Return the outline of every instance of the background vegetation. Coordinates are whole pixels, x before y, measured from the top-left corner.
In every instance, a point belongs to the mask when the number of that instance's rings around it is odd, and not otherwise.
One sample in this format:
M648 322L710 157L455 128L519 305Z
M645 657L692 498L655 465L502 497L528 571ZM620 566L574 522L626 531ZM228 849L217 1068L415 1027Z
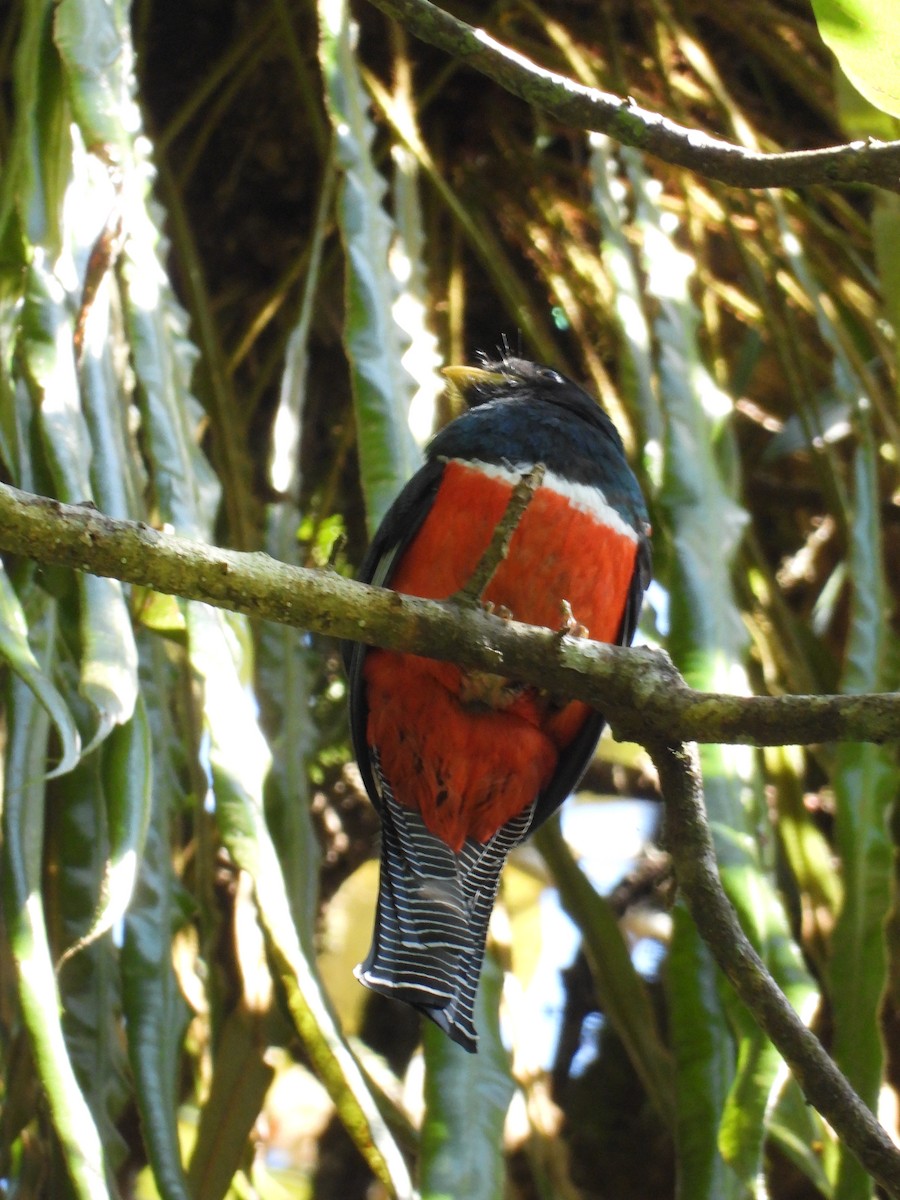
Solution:
M210 541L349 572L431 425L453 415L435 368L507 344L585 381L617 421L652 508L657 589L642 626L698 688L778 694L897 688L898 432L895 331L900 297L898 195L861 186L771 191L733 189L550 118L360 4L351 15L335 0L258 3L144 0L11 0L0 7L0 457L5 482ZM675 889L664 852L646 846L609 898L594 891L556 827L510 867L481 999L482 1053L474 1060L426 1029L423 1075L416 1018L362 992L348 975L370 930L377 823L348 758L342 679L331 642L8 556L0 576L4 764L0 965L0 1188L7 1197L352 1197L390 1193L469 1197L864 1198L875 1186L804 1098L715 967ZM763 960L865 1100L897 1135L899 930L893 890L897 748L843 744L767 750L704 747L706 797L724 884ZM756 150L810 148L896 128L838 78L805 0L641 0L563 3L506 0L452 10L545 66ZM546 1023L519 996L537 968L540 900L554 887L584 938L566 977L552 1062L535 1052ZM595 797L655 798L651 764L639 749L605 742L583 786ZM662 950L641 976L627 950L650 937Z

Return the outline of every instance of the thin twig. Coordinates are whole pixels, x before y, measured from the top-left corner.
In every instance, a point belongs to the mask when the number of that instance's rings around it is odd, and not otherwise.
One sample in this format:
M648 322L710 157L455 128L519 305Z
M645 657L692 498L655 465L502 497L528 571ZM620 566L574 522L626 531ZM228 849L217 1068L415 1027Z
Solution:
M469 25L425 0L371 0L372 4L420 38L458 58L522 99L570 126L606 133L615 140L727 184L749 188L794 187L819 183L828 185L856 183L873 184L894 192L900 191L900 141L884 142L868 139L826 148L778 153L760 153L681 125L653 111L642 108L634 100L605 93L541 67L480 29Z
M478 604L500 565L507 556L514 533L544 478L545 466L539 462L519 478L512 491L505 512L495 528L490 541L468 581L450 598L450 602L464 607Z
M672 857L676 878L698 930L718 963L757 1022L779 1050L810 1103L821 1113L861 1164L894 1198L900 1198L900 1151L784 996L744 933L719 879L712 839L703 802L703 789L697 752L694 744L645 743L658 771L666 809L667 846Z

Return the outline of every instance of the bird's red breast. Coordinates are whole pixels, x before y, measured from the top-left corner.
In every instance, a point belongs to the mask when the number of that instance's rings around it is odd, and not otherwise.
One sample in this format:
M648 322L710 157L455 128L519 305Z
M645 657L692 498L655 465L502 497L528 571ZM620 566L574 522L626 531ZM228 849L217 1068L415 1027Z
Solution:
M560 706L539 689L520 687L503 678L420 657L370 649L363 668L369 703L367 741L378 750L381 768L399 802L419 812L429 830L458 852L468 836L486 843L502 825L528 807L554 774L560 751L575 738L590 711L579 701ZM616 641L634 572L639 536L608 503L599 488L567 481L548 472L517 526L508 549L483 598L510 610L515 620L555 629L562 625L562 601L568 601L574 618L597 640ZM452 595L470 579L502 518L520 473L496 464L449 460L428 514L392 574L391 588L407 594L438 599Z

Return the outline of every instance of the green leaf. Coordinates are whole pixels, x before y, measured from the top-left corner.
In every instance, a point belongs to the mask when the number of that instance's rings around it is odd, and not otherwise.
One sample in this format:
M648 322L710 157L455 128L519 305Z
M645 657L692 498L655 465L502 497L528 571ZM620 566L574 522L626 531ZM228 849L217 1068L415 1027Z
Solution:
M63 698L50 680L41 669L28 641L27 623L23 609L1 562L0 565L0 653L12 669L31 689L52 720L59 737L62 751L60 761L49 776L64 774L74 768L80 756L80 737L72 715Z
M40 897L45 803L44 768L50 719L31 691L16 675L12 677L6 698L8 718L4 789L2 855L0 874L8 938L15 966L20 1003L35 1062L77 1200L111 1200L106 1186L106 1158L98 1130L75 1075L62 1030L60 997L51 957L44 906ZM37 657L43 671L47 671L55 629L54 604L48 600L40 620L33 620Z
M644 431L644 451L646 467L655 485L659 486L659 455L663 434L663 419L658 396L653 385L654 370L651 329L646 315L636 255L628 240L625 229L625 198L612 141L605 135L590 134L591 155L592 199L603 233L603 261L613 286L613 307L622 361L622 386L631 397L633 410L641 415Z
M282 867L292 913L306 953L314 953L314 932L319 909L318 885L321 854L310 811L308 761L315 748L315 728L311 704L318 653L296 630L270 622L258 623L257 695L266 718L266 729L274 759L266 787L266 816ZM301 433L308 378L308 344L313 322L325 241L331 222L337 172L332 165L324 181L315 223L299 315L289 338L277 412L273 424L269 460L271 485L284 499L269 506L266 516L266 550L279 561L300 564L297 530L301 523L300 492Z
M177 1124L177 1093L183 1036L190 1014L178 986L172 963L172 936L183 915L179 907L169 850L171 842L171 817L182 791L171 761L178 741L168 704L174 668L167 660L158 640L145 637L142 641L142 679L153 752L152 807L134 897L125 918L121 960L123 1011L128 1051L145 1146L161 1200L191 1200L181 1160Z
M715 447L723 417L730 407L728 399L716 388L699 355L695 334L698 319L686 285L695 265L676 245L661 221L634 156L628 154L629 173L638 194L638 211L644 230L644 262L649 271L648 292L660 301L655 330L659 346L659 385L667 422L663 482L659 502L667 518L672 551L669 587L671 606L670 651L691 685L703 688L730 687L735 676L741 678L740 664L745 648L745 634L731 592L729 565L746 519L726 487ZM733 1073L741 1056L731 1049L726 1011L712 985L714 976L708 954L682 914L677 924L667 974L668 994L677 1019L672 1031L680 1098L678 1152L684 1193L699 1198L741 1195L740 1180L720 1159L718 1128L733 1089L740 1085ZM740 830L745 820L739 797L741 785L726 757L715 748L705 747L701 753L709 814L714 831ZM763 1129L759 1122L750 1157L761 1162ZM715 846L721 864L723 847L720 835Z
M111 261L104 265L96 247L85 242L99 231L101 239L115 239L110 220L101 232L92 224L89 233L72 228L75 258L86 263L82 306L87 308L87 316L80 314L82 349L77 369L83 413L91 445L90 478L93 497L103 512L119 519L140 519L146 515L144 496L147 478L133 430L128 428L136 413L130 403L128 378L122 369L121 348L125 341ZM119 212L119 201L105 172L99 171L96 163L79 145L74 156L75 178L72 185L73 201L85 212ZM88 307L84 298L84 292L93 289ZM90 266L99 256L102 266Z
M648 1095L663 1123L672 1130L676 1122L676 1100L671 1056L663 1041L646 984L635 969L616 917L609 902L596 892L580 868L561 834L558 821L552 821L535 834L535 842L551 870L563 907L581 933L601 1010L615 1028Z
M192 665L204 687L204 716L210 737L209 753L218 822L224 841L236 863L252 877L262 925L266 933L274 965L285 991L287 1004L317 1075L333 1099L342 1122L375 1173L402 1196L412 1195L412 1187L401 1155L373 1099L356 1059L345 1043L321 989L312 961L304 954L292 916L279 860L263 815L263 783L270 766L270 755L239 673L236 641L224 613L195 603L188 606L188 631Z
M843 71L861 94L882 111L900 117L900 16L894 6L881 0L811 0L821 37L837 57Z
M75 504L91 501L93 492L90 474L91 448L87 426L82 412L73 352L73 325L65 292L53 273L36 261L29 270L22 324L25 365L34 395L44 447L58 499ZM98 720L91 747L103 740L115 725L128 720L133 712L137 693L137 656L131 622L122 585L116 580L79 573L80 690L96 709Z
M80 616L81 654L80 691L93 705L98 715L97 725L89 749L103 741L115 727L129 720L133 714L137 697L137 655L128 607L119 581L80 574L78 578L81 595Z
M690 684L702 690L748 692L746 670L747 636L733 590L731 571L747 517L734 498L737 482L731 478L735 454L727 422L733 408L730 398L718 388L704 362L697 339L699 319L688 285L696 264L677 246L655 203L636 154L623 154L636 195L649 294L659 302L654 331L659 349L658 378L666 421L663 479L658 503L666 518L669 543L670 652ZM789 921L756 841L760 787L754 757L733 747L701 747L705 795L723 885L752 941L795 1007L810 1016L816 993L791 935ZM762 1174L766 1115L773 1101L781 1060L728 988L723 995L736 1041L735 1073L722 1109L719 1136L712 1142L709 1121L701 1119L690 1135L694 1182L684 1190L693 1197L714 1197L716 1192L699 1189L723 1185L714 1159L721 1150L744 1188L751 1191ZM679 1069L712 1089L706 1103L717 1104L723 1080L720 1046L681 1029L673 1037ZM714 1056L707 1069L677 1053L679 1046L697 1043ZM690 1005L678 1004L681 1020L718 1020L720 1038L727 1035L710 1000L703 1015L692 1016ZM691 988L672 965L668 976L672 996ZM679 1086L679 1095L689 1095L693 1104L705 1103ZM705 1130L707 1139L702 1151L699 1132Z
M35 0L22 11L22 27L17 43L14 72L15 120L9 157L0 176L0 238L6 234L8 223L16 212L26 240L55 260L62 246L61 220L65 190L68 181L71 143L70 116L63 92L63 83L58 56L52 41L53 0Z
M72 947L72 951L56 966L66 1044L82 1092L90 1108L102 1140L105 1157L111 1171L120 1167L128 1150L116 1125L129 1096L125 1056L116 1021L121 1005L117 953L107 927L104 933L88 927L96 924L97 896L108 865L109 844L101 768L102 750L87 755L70 775L54 784L48 792L46 861L50 880L45 888L48 915L57 948Z
M198 604L187 605L188 648L192 667L202 686L203 721L210 738L209 752L217 821L232 858L253 878L261 919L289 1009L315 1069L335 1101L339 1115L375 1172L404 1196L412 1192L405 1165L375 1105L359 1067L336 1026L309 959L304 955L293 920L281 867L264 815L263 792L271 761L254 707L244 685L246 635L244 622ZM126 283L126 310L133 341L135 365L154 468L154 481L162 518L183 532L202 538L209 538L219 489L193 437L199 410L189 391L189 345L183 335L183 317L173 300L158 263L156 233L149 219L135 212L139 235L129 241L122 270Z
M415 385L400 361L409 343L391 315L398 293L387 263L393 226L382 205L387 186L370 156L374 128L368 116L368 98L361 82L355 56L349 10L345 0L319 0L320 61L326 86L326 96L335 139L335 153L343 175L337 208L346 258L346 310L345 341L351 371L357 426L361 475L370 530L376 528L401 486L420 465L420 455L408 426L408 411Z
M315 731L311 701L315 690L317 655L293 629L264 622L259 629L257 687L260 701L267 704L270 715L268 726L275 734L271 739L273 763L266 782L266 817L282 868L292 913L306 953L314 953L316 923L318 911L318 887L321 852L311 816L308 764L315 748Z
M468 1054L429 1021L423 1031L425 1059L425 1112L422 1129L420 1171L422 1200L495 1200L504 1194L503 1126L514 1088L510 1073L509 1058L500 1041L498 1013L503 974L493 956L486 955L476 999L475 1019L479 1032L479 1054Z
M721 1117L735 1073L735 1051L719 991L720 977L710 952L697 933L696 926L680 902L674 909L673 932L664 974L671 1022L670 1038L676 1067L676 1083L679 1098L676 1143L680 1186L683 1196L719 1200L742 1200L746 1194L738 1178L718 1151L718 1133Z
M123 117L133 105L131 94L133 52L127 32L127 6L120 0L60 0L56 8L54 32L56 44L64 65L67 90L74 114L88 148L99 149L117 145L127 146L129 139L123 128Z
M152 482L161 513L179 533L209 541L221 490L210 466L194 444L195 429L202 419L202 410L190 390L190 378L197 352L186 334L187 318L172 294L158 257L160 237L150 213L135 204L131 214L131 234L123 251L121 267L127 328L138 386L138 399L151 449Z
M833 1194L832 1187L824 1168L822 1160L822 1149L828 1142L823 1119L806 1101L801 1089L793 1078L788 1078L773 1111L769 1114L768 1127L771 1138L784 1154L805 1174L824 1196L830 1198Z
M102 790L106 805L106 834L109 844L103 871L92 894L95 907L90 925L64 953L63 962L81 951L112 928L125 914L132 897L146 839L152 802L152 772L150 737L143 699L139 696L132 720L114 730L100 751L102 759Z
M123 220L129 232L121 257L119 274L123 282L123 309L137 386L136 393L149 446L152 485L162 518L184 535L210 541L222 489L208 461L196 443L197 428L204 419L202 409L191 390L191 380L198 352L187 334L187 316L174 295L162 262L168 250L159 232L165 216L151 201L149 188L154 175L148 161L137 163L132 187L123 197Z
M260 1030L242 1009L235 1009L226 1018L215 1048L212 1078L208 1094L201 1111L198 1132L188 1171L188 1183L193 1200L222 1200L228 1191L233 1177L247 1157L250 1135L257 1120L275 1070L264 1061L265 1044L260 1035Z
M893 850L886 823L896 796L895 753L875 745L841 743L837 749L834 779L836 802L835 839L843 865L844 899L833 934L830 973L834 1033L832 1051L837 1063L869 1108L876 1111L885 1058L879 1028L879 1014L886 980L885 915L890 906ZM854 464L854 514L850 542L849 574L853 582L851 621L843 689L847 693L880 691L897 685L885 677L889 631L887 589L883 572L877 456L866 409L860 413L861 436ZM839 1146L835 1197L839 1200L863 1200L873 1194L874 1184L852 1155Z

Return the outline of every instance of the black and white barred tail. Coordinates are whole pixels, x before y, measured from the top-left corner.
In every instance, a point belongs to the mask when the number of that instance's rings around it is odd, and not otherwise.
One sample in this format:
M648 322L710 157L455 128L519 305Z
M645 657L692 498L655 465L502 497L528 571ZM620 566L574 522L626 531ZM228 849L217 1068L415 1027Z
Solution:
M510 850L525 838L533 819L533 805L497 832L486 844L468 838L459 854L428 830L420 814L399 804L372 757L381 795L382 843L379 895L373 943L366 960L356 968L355 975L365 986L418 1008L466 1051L476 1052L478 1037L474 1022L474 1007L490 917L502 868Z

